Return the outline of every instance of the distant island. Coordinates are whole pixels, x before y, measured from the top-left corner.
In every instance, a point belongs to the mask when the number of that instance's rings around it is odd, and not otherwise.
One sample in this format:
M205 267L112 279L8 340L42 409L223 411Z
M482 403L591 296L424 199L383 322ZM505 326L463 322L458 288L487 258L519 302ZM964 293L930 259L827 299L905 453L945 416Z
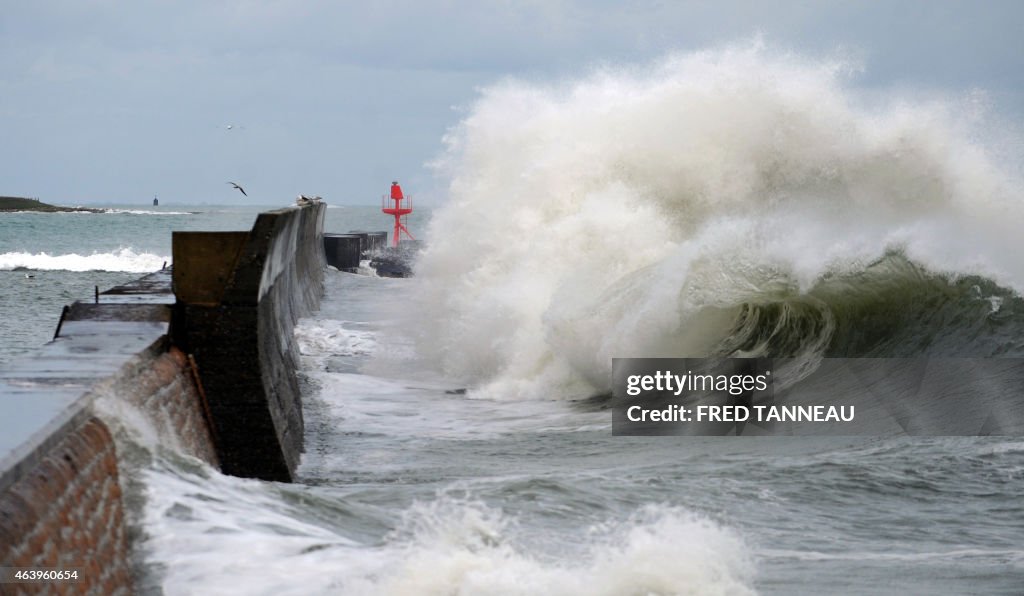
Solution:
M43 212L78 212L103 213L103 209L99 209L80 207L71 207L57 206L42 202L36 199L0 196L0 212L22 212L26 211Z

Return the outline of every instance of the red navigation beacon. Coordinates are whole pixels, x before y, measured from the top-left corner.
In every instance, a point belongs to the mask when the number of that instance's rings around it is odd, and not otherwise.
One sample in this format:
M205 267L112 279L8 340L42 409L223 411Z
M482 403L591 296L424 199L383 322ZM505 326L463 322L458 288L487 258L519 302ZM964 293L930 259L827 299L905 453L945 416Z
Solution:
M405 219L407 215L413 211L411 203L411 198L404 197L400 186L397 181L393 181L391 186L390 193L390 201L386 195L382 197L382 211L386 214L393 215L395 219L394 228L392 239L392 247L398 247L400 240L400 235L403 231L410 240L416 240L408 230L405 225ZM407 201L405 206L401 205L403 200Z

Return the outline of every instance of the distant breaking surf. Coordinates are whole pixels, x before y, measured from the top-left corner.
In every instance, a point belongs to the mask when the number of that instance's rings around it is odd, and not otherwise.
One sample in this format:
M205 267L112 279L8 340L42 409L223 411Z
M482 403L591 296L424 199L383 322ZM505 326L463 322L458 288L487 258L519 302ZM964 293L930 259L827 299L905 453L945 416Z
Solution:
M163 211L141 210L114 208L109 208L104 210L105 213L139 215L149 215L158 216L171 215L175 216L186 215L192 215L198 212L176 211Z
M44 252L38 253L13 252L0 254L0 270L33 270L74 271L78 272L89 271L99 271L145 273L159 270L165 262L170 262L171 258L150 253L138 253L130 248L121 248L114 252L96 253L89 255L70 254L52 255Z

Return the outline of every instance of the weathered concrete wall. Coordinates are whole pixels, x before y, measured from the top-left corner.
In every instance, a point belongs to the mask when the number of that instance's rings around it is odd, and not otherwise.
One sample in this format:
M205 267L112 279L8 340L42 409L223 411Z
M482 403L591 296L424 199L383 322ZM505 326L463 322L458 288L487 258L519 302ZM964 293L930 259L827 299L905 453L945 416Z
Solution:
M344 234L334 233L324 233L323 238L327 264L342 271L351 272L357 272L362 258L371 258L387 248L387 232L374 232L352 231Z
M358 234L324 234L324 247L327 264L341 271L354 272L358 269L362 255L363 240Z
M388 246L387 241L387 237L388 233L386 231L372 232L356 230L348 232L346 235L354 235L360 237L360 251L363 257L373 256L372 254L384 249Z
M323 291L324 257L322 227L326 205L315 203L306 206L261 213L248 237L227 237L220 233L176 232L173 239L174 261L174 287L178 298L173 333L174 343L195 357L201 382L207 396L222 469L228 474L289 482L302 452L303 420L296 373L298 354L292 335L294 322L317 308ZM220 255L212 265L204 260L188 259L195 254Z

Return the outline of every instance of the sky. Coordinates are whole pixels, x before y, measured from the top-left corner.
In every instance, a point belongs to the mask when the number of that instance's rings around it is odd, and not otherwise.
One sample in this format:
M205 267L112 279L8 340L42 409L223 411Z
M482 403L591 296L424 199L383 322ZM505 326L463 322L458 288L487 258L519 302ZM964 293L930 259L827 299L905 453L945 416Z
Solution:
M157 195L163 204L288 204L299 194L318 195L335 204L377 204L394 179L422 204L437 205L445 200L446 180L429 165L444 151L443 136L465 116L482 89L508 78L542 83L570 80L602 66L638 67L668 55L760 37L773 44L812 56L840 52L857 56L864 66L853 83L866 89L906 88L955 93L980 89L1004 112L1024 115L1024 3L1019 0L750 1L430 1L202 0L198 1L0 0L0 195L35 197L56 204L148 203ZM237 181L250 195L244 197L226 182Z

